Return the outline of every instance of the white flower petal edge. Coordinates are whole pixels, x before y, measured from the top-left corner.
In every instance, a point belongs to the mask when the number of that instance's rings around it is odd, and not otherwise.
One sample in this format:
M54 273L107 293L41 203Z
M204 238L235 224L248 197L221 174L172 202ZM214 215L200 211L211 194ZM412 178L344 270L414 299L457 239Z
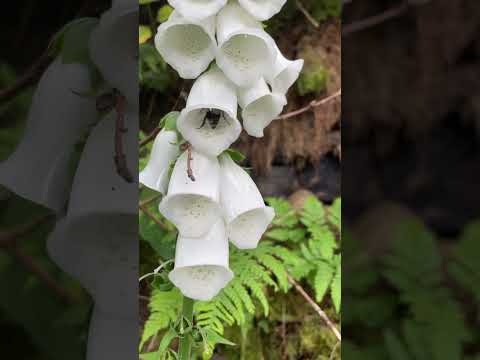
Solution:
M201 20L190 20L181 16L178 12L174 11L168 20L159 26L155 39L155 46L165 61L173 67L183 79L194 79L207 69L212 60L214 60L216 52L215 25L215 18L211 17Z
M193 20L201 20L214 15L218 13L218 11L226 5L227 1L228 0L168 0L169 4L177 10L181 14L186 18Z
M127 98L128 102L134 105L138 104L138 73L130 70L137 68L138 58L138 23L139 9L137 1L128 0L118 1L113 2L112 8L103 14L98 25L92 32L89 44L90 54L93 62L97 66L104 78L112 87L116 88Z
M178 129L184 138L191 143L196 150L205 154L212 156L217 156L231 145L239 136L241 132L241 126L237 118L237 99L235 87L225 76L220 69L215 66L196 80L188 97L186 108L183 109L177 121L177 125ZM204 121L206 115L209 109L214 109L221 110L223 113L216 128L212 129L209 123Z
M256 137L264 137L264 130L282 111L287 102L285 95L271 92L267 84L262 77L252 88L238 88L238 94L239 104L243 109L242 113L243 125L244 128L249 135Z
M170 131L162 130L156 137L154 141L150 155L150 158L145 168L139 173L139 182L149 188L159 192L164 195L166 194L168 185L168 171L170 163L178 157L179 153L179 148L176 144L177 140L177 135L175 131Z
M229 268L229 255L228 240L226 236L224 223L223 219L219 219L217 222L206 235L200 238L191 238L180 235L177 240L174 271L170 272L169 277L173 284L180 289L183 294L188 297L197 300L206 301L211 299L219 293L228 283L233 277L233 273Z
M220 11L217 17L217 38L219 45L217 49L217 55L216 60L218 65L232 82L233 81L237 86L245 87L253 85L260 77L268 75L271 71L271 67L276 58L275 43L269 34L264 31L261 23L256 20L235 1L231 1Z
M221 215L221 209L219 203L219 164L216 158L206 156L192 149L192 170L196 181L192 181L187 174L188 155L186 151L179 157L175 165L169 184L167 196L161 201L159 209L162 214L176 226L179 231L183 236L194 237L199 237L205 235L215 223Z
M240 249L251 249L256 247L262 236L275 216L273 208L264 205L264 201L258 189L250 176L227 155L220 156L220 191L221 203L227 223L227 235L231 242Z
M246 10L254 17L258 20L263 21L268 20L280 11L285 4L287 0L264 0L260 1L256 0L238 0L241 6Z
M124 360L129 360L138 358L138 354L136 341L137 337L135 333L135 318L138 322L138 315L132 316L132 309L138 309L138 302L130 309L125 309L126 313L113 315L106 313L101 309L99 309L95 306L90 320L87 347L86 360L103 360L107 359Z
M65 206L70 188L69 183L69 163L74 145L83 131L96 122L97 115L94 100L85 98L75 93L87 93L91 87L88 67L78 64L63 64L60 58L53 62L42 76L33 98L24 137L16 149L6 161L0 164L0 184L22 197L56 211L60 211Z
M272 87L272 91L279 93L286 94L290 87L295 83L299 76L303 68L304 64L304 59L290 60L286 59L277 47L277 55L274 67L269 77L267 77L268 81Z

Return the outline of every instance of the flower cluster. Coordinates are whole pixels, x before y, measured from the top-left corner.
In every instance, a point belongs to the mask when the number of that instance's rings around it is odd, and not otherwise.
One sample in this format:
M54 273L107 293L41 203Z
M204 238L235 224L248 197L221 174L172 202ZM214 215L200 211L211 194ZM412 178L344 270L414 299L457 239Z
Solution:
M188 97L186 106L178 117L175 128L165 128L156 136L148 164L140 174L140 183L165 195L159 207L162 214L177 227L179 234L176 247L175 268L169 275L170 280L188 297L200 300L210 300L234 277L228 265L228 239L239 249L254 249L274 217L274 210L266 205L259 191L247 172L234 162L226 150L238 139L242 129L237 113L238 105L242 108L243 129L251 136L262 137L264 129L281 113L286 103L286 93L296 80L303 66L303 60L288 61L280 52L273 39L263 28L261 21L268 19L281 10L286 0L266 0L262 1L244 0L211 0L198 2L193 0L168 0L175 9L168 20L161 24L155 37L155 45L162 56L184 79L196 79Z

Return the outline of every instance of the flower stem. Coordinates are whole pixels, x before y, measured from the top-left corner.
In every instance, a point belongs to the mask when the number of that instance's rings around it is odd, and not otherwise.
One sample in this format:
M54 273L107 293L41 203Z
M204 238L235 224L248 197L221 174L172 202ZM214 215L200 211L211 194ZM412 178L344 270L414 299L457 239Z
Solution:
M184 336L184 337L180 339L179 348L179 360L191 360L192 337L190 332ZM190 324L193 324L193 314L194 300L184 296L183 299L183 303L182 316L189 321Z

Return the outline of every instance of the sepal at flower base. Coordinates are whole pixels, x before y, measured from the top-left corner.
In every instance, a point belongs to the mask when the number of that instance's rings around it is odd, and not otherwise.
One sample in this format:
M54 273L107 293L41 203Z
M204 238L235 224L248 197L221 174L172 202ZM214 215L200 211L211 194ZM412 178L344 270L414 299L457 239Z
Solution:
M83 97L79 94L89 91L91 86L89 71L87 66L79 64L63 64L59 57L47 69L41 78L33 99L24 136L14 153L4 162L0 164L0 184L8 188L22 197L56 211L60 211L65 206L70 188L70 168L69 163L74 151L74 146L82 137L87 129L97 121L97 115L94 100Z
M199 238L191 238L180 235L177 240L175 260L175 268L169 275L170 279L175 286L179 288L184 295L192 299L206 301L210 300L219 293L220 290L224 288L233 277L233 273L229 268L229 255L228 240L225 233L225 227L223 219L216 219L218 220L208 233Z
M241 132L241 126L237 118L237 99L235 87L233 83L229 81L218 67L213 66L212 69L205 73L197 79L192 88L187 101L187 105L182 111L178 119L177 124L178 129L184 138L198 151L211 156L217 156L231 145L239 136ZM209 110L217 110L222 112L218 123L214 129L206 119Z
M200 20L193 20L182 17L176 10L170 16L168 20L159 26L155 39L155 46L165 61L177 71L182 78L187 79L195 79L206 70L215 57L217 43L215 37L215 18L211 17Z
M285 95L278 93L272 93L268 87L268 86L262 77L253 87L247 88L239 88L238 91L239 104L243 109L242 113L243 125L244 128L249 135L256 137L263 137L265 128L281 113L287 102Z
M262 236L275 216L273 208L266 206L260 193L257 187L249 175L228 156L225 154L220 157L220 193L221 203L227 225L227 234L230 241L240 249L251 249L256 247Z
M268 75L275 60L277 54L275 50L275 43L269 34L264 31L261 23L256 20L235 1L231 1L220 11L217 17L217 36L218 44L216 60L218 65L230 80L238 86L244 87L251 86L263 76Z
M219 164L216 158L203 155L196 151L192 150L191 169L196 181L192 181L188 174L188 151L185 151L178 159L176 163L169 183L167 195L160 204L159 210L166 218L174 224L183 236L194 237L199 237L205 235L211 228L221 215L221 211L219 203Z

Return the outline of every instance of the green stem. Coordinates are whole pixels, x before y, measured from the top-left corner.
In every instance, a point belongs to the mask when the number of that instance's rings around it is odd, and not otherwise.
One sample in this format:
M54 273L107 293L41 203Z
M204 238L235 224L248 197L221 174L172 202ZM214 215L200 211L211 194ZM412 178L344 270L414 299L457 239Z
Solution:
M180 339L179 348L179 360L191 360L192 337L190 332L189 334L184 335L184 337ZM193 314L194 300L191 299L184 296L183 299L183 305L182 314L183 318L187 319L192 325L193 321Z

